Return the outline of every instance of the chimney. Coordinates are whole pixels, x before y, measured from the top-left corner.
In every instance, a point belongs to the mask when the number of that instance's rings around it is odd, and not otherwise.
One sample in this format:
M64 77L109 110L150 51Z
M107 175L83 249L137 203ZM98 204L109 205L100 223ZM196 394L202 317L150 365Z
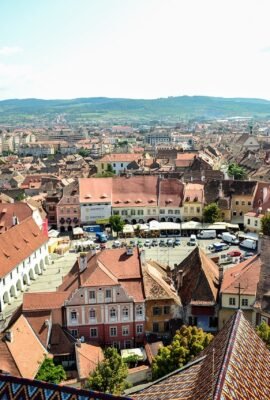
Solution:
M183 272L184 272L183 270L179 270L178 275L178 291L181 287L182 289L183 283Z
M5 339L10 342L12 343L13 341L13 332L9 330L5 332Z
M87 267L87 253L80 253L80 256L78 257L79 271L80 273L86 269Z
M79 339L77 339L76 344L77 347L81 347L81 340Z
M219 268L219 284L221 285L223 279L224 271L224 267L220 265Z
M18 224L19 224L19 219L18 221L17 215L16 217L13 213L12 222L12 226L14 226Z
M263 262L264 255L267 259L267 249L269 248L270 244L270 237L266 236L265 236L261 233L259 233L258 244L258 246L257 251L260 256Z
M145 257L145 250L142 249L140 252L140 261L142 266L145 265L146 260Z

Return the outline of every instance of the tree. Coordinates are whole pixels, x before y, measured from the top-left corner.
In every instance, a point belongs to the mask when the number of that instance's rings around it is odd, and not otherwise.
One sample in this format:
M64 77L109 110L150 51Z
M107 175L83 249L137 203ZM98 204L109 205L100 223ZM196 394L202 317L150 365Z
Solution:
M66 379L66 373L62 365L58 365L56 366L53 361L53 359L49 358L46 357L41 366L37 374L35 379L51 383L53 383L57 384Z
M235 163L231 163L228 167L228 175L232 177L237 180L242 180L246 178L246 172L244 168Z
M89 150L85 149L86 148L81 148L80 150L79 148L78 154L83 157L88 157L89 155Z
M156 379L165 375L173 371L178 368L182 367L190 361L208 345L213 338L211 334L205 332L200 328L192 326L182 326L180 330L177 331L170 345L160 348L157 355L153 361L152 368L153 378Z
M117 233L117 237L118 237L118 233L122 231L123 230L124 222L120 216L118 215L114 215L110 217L109 222L113 231Z
M103 361L99 363L96 369L89 377L86 386L90 389L100 391L104 393L108 393L118 395L122 394L125 389L129 387L129 383L125 380L128 374L128 370L127 366L122 359L115 348L110 347L105 349L104 354L105 357Z
M219 207L218 207L216 203L211 203L204 208L203 213L203 218L204 222L208 223L212 223L216 222L221 221L221 211Z
M264 235L270 236L270 215L264 215L261 220L261 225L262 231Z
M259 336L266 344L269 349L270 349L270 327L266 322L262 322L259 326L256 327L256 331Z

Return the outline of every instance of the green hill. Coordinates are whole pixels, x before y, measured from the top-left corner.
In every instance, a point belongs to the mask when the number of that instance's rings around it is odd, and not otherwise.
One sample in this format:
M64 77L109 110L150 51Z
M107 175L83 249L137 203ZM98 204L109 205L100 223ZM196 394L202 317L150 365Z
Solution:
M80 98L69 100L15 99L0 101L0 123L30 122L52 121L58 114L64 114L65 118L68 122L79 122L110 121L119 122L137 121L145 122L151 120L161 120L169 122L173 122L183 119L205 119L222 118L238 116L245 116L261 118L270 117L270 101L260 99L236 98L227 98L200 96L181 96L155 99L151 100L137 99L109 98L100 97L96 98Z

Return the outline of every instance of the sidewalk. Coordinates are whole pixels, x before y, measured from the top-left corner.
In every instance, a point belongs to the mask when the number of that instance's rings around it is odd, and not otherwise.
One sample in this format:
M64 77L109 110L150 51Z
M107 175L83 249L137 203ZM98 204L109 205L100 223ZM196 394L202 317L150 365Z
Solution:
M51 255L52 260L50 265L48 265L46 270L43 275L39 275L35 281L32 281L31 285L26 289L24 293L27 292L55 291L58 286L62 283L62 279L70 270L74 264L78 256L76 253L67 253L62 256ZM0 321L0 332L4 325L6 325L11 316L14 312L22 303L23 297L23 293L19 292L19 296L9 305L7 305L2 313L5 321Z

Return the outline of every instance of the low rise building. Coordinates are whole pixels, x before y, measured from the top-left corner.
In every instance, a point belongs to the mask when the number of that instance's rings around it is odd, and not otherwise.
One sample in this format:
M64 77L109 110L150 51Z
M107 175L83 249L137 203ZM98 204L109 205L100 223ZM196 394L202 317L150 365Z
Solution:
M31 216L20 223L14 225L7 231L0 235L0 312L4 310L6 304L11 303L13 298L16 298L19 291L23 292L38 275L42 274L46 266L49 262L48 247L48 238L39 228Z
M234 314L237 309L242 309L245 316L254 326L255 324L255 314L253 306L256 298L257 286L259 279L261 267L261 260L259 255L256 255L235 266L231 267L224 272L220 292L219 328L221 330L231 316Z

